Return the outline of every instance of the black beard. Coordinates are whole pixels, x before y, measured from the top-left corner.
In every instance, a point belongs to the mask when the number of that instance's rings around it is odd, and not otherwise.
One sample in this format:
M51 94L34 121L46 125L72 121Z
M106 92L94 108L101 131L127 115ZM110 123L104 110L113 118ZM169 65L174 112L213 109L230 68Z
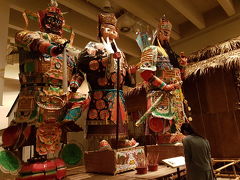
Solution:
M61 33L63 22L57 14L54 13L50 15L46 15L43 19L42 22L44 30L47 33L51 33L60 35Z
M161 45L163 46L161 47L167 48L171 47L170 46L169 42L167 40L163 40Z
M61 29L60 28L48 26L49 27L44 26L44 30L46 33L50 33L60 35L61 33Z
M168 55L170 60L170 62L173 66L175 68L180 68L180 66L178 60L177 60L179 56L173 51L168 41L166 40L162 41L163 44L161 44L163 48L164 48Z

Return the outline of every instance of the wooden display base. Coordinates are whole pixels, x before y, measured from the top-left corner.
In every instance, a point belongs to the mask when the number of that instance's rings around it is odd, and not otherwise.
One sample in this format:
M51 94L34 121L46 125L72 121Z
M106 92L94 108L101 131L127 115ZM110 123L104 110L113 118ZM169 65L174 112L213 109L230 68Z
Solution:
M171 158L179 156L184 156L183 147L183 145L181 144L176 145L174 144L162 144L158 145L147 145L145 151L146 149L146 153L159 153L158 159L158 163L161 164L162 164L162 160L165 159Z
M85 164L86 172L100 173L105 174L109 174L114 175L121 172L125 172L126 171L135 169L137 165L137 161L140 160L145 157L144 147L142 146L138 146L140 147L135 147L123 148L114 150L110 150L100 151L99 150L95 151L86 151L84 155L84 160Z
M157 171L151 171L153 172L148 171L146 174L137 174L137 171L130 171L122 173L117 174L114 176L102 174L90 173L85 172L85 167L83 166L79 166L72 168L68 168L67 171L67 177L63 179L66 180L81 180L85 179L98 180L137 180L141 179L142 180L154 180L158 179L165 180L172 180L177 178L177 169L175 168L168 167L165 165L159 165ZM181 178L184 179L186 173L185 168L186 167L180 167L180 170Z

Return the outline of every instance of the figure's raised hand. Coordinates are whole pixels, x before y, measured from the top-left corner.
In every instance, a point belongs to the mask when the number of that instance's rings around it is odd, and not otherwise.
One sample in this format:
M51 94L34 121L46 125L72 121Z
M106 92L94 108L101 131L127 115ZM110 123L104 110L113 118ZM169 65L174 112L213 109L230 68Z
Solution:
M137 67L134 65L129 65L129 70L131 74L135 74L137 71Z
M181 86L181 82L179 82L175 83L166 85L162 88L164 91L172 91L176 89L179 89Z
M57 46L53 47L52 52L54 55L58 55L62 53L63 53L64 49L68 43L70 43L69 39L67 42L66 40L66 42L62 44L58 44Z
M114 52L114 50L113 50L108 36L106 39L106 42L105 40L102 36L101 38L102 42L104 46L104 47L108 53L109 54L113 54Z
M116 52L121 52L116 43L115 39L113 39L113 43L116 49Z

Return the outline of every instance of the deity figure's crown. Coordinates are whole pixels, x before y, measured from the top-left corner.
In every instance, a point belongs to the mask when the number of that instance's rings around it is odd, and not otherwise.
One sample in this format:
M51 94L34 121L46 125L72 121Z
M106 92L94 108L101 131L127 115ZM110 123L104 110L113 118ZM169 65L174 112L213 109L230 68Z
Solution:
M56 0L51 0L50 3L46 9L41 12L45 15L46 14L55 13L61 15L59 16L63 16L63 15L62 11L58 8L58 4Z
M165 15L163 15L163 16L160 20L158 27L159 30L163 29L161 30L167 30L171 31L172 27L172 26L171 22L167 19Z
M112 13L101 13L99 16L99 24L109 24L115 26L116 26L117 22L117 20L114 14Z

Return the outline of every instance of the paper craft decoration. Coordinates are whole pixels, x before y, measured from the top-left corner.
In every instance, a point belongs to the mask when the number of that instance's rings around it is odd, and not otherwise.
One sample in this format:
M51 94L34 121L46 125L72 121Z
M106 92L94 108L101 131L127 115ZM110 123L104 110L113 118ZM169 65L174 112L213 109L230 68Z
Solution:
M136 41L142 52L146 47L150 46L150 43L148 39L149 39L149 37L147 33L146 33L140 32L142 33L139 33L136 39Z

